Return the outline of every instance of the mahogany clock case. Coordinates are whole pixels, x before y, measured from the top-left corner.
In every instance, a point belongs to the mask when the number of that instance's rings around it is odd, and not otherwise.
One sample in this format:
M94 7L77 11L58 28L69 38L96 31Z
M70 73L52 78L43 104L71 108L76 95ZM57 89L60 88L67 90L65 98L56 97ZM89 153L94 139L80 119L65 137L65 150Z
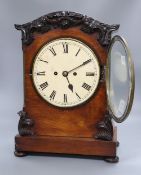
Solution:
M117 140L116 129L113 125L107 106L107 101L105 79L105 69L107 58L109 44L110 46L112 32L118 29L120 25L107 25L91 18L74 12L62 12L60 11L43 16L36 20L22 25L15 25L15 28L22 31L22 42L24 66L24 105L23 110L19 113L20 117L18 129L20 134L15 137L15 156L23 156L31 152L38 153L60 153L69 154L86 155L101 156L108 161L117 162L118 158L116 154ZM37 92L34 86L32 76L32 68L35 57L41 47L45 44L57 38L73 38L81 41L87 45L93 50L97 57L100 65L100 80L95 94L87 101L85 103L75 107L69 108L62 108L56 107L46 102Z

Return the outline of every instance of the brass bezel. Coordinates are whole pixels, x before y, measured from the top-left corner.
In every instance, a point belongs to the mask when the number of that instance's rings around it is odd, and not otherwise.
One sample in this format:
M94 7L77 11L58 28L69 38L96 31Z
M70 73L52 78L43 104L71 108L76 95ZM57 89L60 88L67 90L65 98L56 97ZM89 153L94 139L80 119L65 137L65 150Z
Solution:
M118 123L120 123L124 121L128 116L131 110L133 102L134 96L135 80L134 70L134 66L131 55L130 51L128 47L128 45L124 38L121 37L117 35L112 38L111 43L108 54L107 62L106 67L106 90L107 94L108 108L110 114L113 119ZM110 57L111 51L113 46L116 41L122 42L121 43L123 46L127 55L127 57L129 65L129 71L130 83L130 87L129 91L127 104L124 112L122 116L121 117L117 117L114 113L112 108L112 104L111 100L109 96L110 92L110 61Z

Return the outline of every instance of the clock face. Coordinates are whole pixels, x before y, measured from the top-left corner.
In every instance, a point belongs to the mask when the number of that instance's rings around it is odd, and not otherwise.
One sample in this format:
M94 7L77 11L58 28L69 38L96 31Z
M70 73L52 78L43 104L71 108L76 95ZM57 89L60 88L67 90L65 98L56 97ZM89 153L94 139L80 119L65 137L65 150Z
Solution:
M92 50L88 46L82 42L78 40L70 38L59 38L61 39L56 39L44 45L39 51L35 58L33 66L33 70L32 74L35 87L42 98L53 105L60 107L71 107L76 106L83 103L91 97L95 92L99 82L100 74L100 70L98 60L96 56Z

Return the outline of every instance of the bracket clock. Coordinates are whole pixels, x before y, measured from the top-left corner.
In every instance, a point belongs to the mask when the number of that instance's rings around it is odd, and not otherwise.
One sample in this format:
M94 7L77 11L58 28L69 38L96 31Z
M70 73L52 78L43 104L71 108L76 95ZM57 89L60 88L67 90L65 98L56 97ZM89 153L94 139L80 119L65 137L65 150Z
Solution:
M15 156L24 156L30 153L52 153L99 156L109 162L118 162L118 157L116 151L118 146L117 135L117 129L113 124L112 119L119 123L123 122L127 117L131 109L134 93L134 72L133 65L127 44L123 38L119 36L111 37L113 31L116 31L120 25L108 25L81 14L65 11L60 11L45 15L31 22L21 25L15 25L15 29L22 31L22 43L24 66L24 103L23 110L19 112L20 119L18 127L19 133L15 138Z

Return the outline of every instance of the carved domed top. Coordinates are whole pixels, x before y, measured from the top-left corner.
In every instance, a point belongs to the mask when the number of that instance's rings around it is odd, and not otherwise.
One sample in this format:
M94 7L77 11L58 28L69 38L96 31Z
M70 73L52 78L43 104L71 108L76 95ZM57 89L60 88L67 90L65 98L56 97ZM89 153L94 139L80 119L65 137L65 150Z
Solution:
M91 33L98 32L99 34L99 36L98 41L99 41L101 45L109 45L109 44L111 40L111 33L119 28L119 25L111 25L105 24L93 19L93 18L85 16L81 14L73 12L65 11L60 11L56 12L50 13L28 23L21 25L15 25L15 28L22 31L22 38L23 44L29 45L30 44L31 44L34 39L34 35L33 34L34 32L43 33L47 32L52 29L58 28L65 29L75 26L80 26L80 30L81 30L86 33Z

